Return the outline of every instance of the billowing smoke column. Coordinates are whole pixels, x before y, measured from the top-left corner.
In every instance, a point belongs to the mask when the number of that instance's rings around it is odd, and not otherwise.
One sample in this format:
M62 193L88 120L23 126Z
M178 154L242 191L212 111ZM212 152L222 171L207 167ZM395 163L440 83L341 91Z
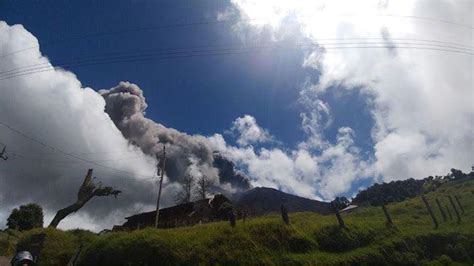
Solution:
M105 110L122 133L132 144L136 145L142 149L144 153L154 155L159 154L162 150L163 145L166 145L167 155L166 173L171 182L180 181L186 174L203 175L214 181L217 190L244 190L250 188L250 184L248 178L243 174L234 170L234 164L221 156L214 153L209 142L206 137L199 135L190 135L183 133L171 128L168 128L145 117L145 112L147 105L143 92L137 85L127 82L120 82L119 85L108 90L100 90L99 92L104 98L106 102Z

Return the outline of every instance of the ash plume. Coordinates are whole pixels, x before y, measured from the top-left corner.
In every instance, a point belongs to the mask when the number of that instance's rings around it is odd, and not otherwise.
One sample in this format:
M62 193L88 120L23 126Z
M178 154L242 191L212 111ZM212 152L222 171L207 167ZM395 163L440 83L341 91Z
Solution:
M127 82L120 82L117 86L107 90L100 90L99 92L104 98L106 103L105 110L126 139L131 143L141 148L144 153L154 156L161 153L164 144L167 152L166 173L170 181L174 182L178 181L187 174L191 172L196 175L204 175L214 181L216 191L225 191L230 192L250 188L249 178L242 173L237 172L234 168L234 164L226 158L218 154L215 154L207 138L200 135L191 135L184 133L172 128L168 128L163 125L145 117L145 112L148 106L142 90L137 85Z

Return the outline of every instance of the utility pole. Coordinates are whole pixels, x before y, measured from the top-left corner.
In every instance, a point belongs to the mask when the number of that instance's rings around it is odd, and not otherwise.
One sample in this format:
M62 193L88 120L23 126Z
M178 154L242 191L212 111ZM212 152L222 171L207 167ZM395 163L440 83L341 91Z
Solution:
M163 179L165 170L166 158L166 153L165 146L163 146L163 155L161 161L158 157L158 153L156 156L158 160L157 168L157 172L159 176L161 174L160 178L158 195L157 202L156 212L155 221L155 228L158 228L159 212L160 204L160 200L162 188ZM160 164L161 162L161 166Z

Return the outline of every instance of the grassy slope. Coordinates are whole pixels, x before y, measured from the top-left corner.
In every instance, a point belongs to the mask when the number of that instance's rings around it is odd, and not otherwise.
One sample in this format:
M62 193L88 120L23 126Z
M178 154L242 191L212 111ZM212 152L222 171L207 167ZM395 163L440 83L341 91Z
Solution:
M8 256L12 255L15 251L15 247L21 235L21 233L17 231L13 230L7 230L5 231L0 231L0 256Z
M336 218L332 215L324 216L313 213L296 213L290 214L291 225L285 226L277 214L248 220L246 223L238 222L237 227L232 228L225 222L213 223L184 228L163 230L145 229L132 232L124 232L112 233L97 237L88 237L87 240L67 237L68 233L49 229L48 234L64 234L67 243L58 246L68 246L69 253L82 242L86 245L79 261L81 265L148 265L204 262L209 263L234 264L254 264L258 263L273 264L403 264L415 264L419 262L435 264L461 262L471 266L474 259L474 181L453 181L442 185L437 191L426 195L432 206L440 224L438 229L434 231L431 219L419 197L387 206L397 228L387 226L381 208L366 208L350 213L342 214L349 230L338 229ZM460 195L465 211L461 224L457 225L453 216L453 221L443 222L434 200L437 196L445 206L449 203L446 197L447 193ZM53 263L58 244L54 244L48 242L44 245L52 247L43 257L44 262ZM28 234L19 244L28 246ZM63 258L68 254L62 253Z

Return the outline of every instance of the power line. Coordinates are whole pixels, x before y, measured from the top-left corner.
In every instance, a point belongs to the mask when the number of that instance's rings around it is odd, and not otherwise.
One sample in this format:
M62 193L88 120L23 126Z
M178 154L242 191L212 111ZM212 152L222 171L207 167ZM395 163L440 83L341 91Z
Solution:
M17 129L16 129L9 125L1 121L0 120L0 125L29 140L39 144L50 149L59 153L61 153L75 159L101 167L105 168L119 172L124 173L131 175L144 177L147 178L153 178L151 177L146 175L138 174L131 172L119 169L114 168L106 165L100 164L96 162L82 158L71 153L66 152L58 148L48 144L28 135Z
M116 151L105 151L91 152L87 152L75 153L73 154L80 155L91 155L110 154L136 154L136 153L132 151L128 151L118 150ZM10 150L10 152L14 152L18 154L38 155L61 155L55 152L33 152L26 150Z
M68 168L73 167L78 167L77 163L78 164L84 164L84 162L80 161L65 161L45 160L39 160L35 158L27 158L21 155L16 154L12 153L13 157L12 158L13 162L15 160L22 160L29 161L36 164L41 165L43 165L45 162L49 164L47 165L54 164L67 165ZM116 175L114 172L113 176L112 176L108 174L101 173L101 176L109 177L110 178L115 177L113 178L120 177L125 178L129 178L132 176L126 176L120 173ZM148 179L154 179L154 175L153 177L145 177ZM103 169L103 170L111 172L109 169ZM98 162L108 161L106 160L102 160Z
M68 42L77 40L101 37L111 35L116 35L136 32L149 31L180 28L200 26L216 25L220 24L229 23L248 22L265 20L265 18L256 18L254 19L233 19L225 20L205 21L201 21L189 23L179 23L163 25L140 27L119 30L111 31L106 31L91 33L83 35L53 40L42 44L44 46L60 43ZM428 17L403 15L387 14L375 15L381 17L386 17L410 19L424 20L452 25L469 29L474 29L474 27L451 21ZM9 56L39 47L39 45L32 46L17 50L10 53L0 55L0 58L4 58ZM352 17L358 15L338 15L343 17L348 16ZM312 16L302 16L299 18L312 18Z
M440 51L470 55L474 55L471 49L452 48L439 45L435 45L408 43L388 44L385 42L380 44L372 43L355 43L333 44L322 47L312 46L309 49L302 46L298 49L292 48L283 49L279 47L268 47L263 46L257 47L230 48L222 49L190 51L183 51L171 53L156 53L128 55L89 60L77 60L57 67L77 67L97 65L117 63L172 59L181 58L230 55L268 52L303 51L312 50L316 48L323 50L346 49L375 49L386 48L429 50L436 51ZM4 75L0 75L0 80L5 80L21 76L49 71L55 70L57 68L49 65L44 67L38 67L25 70L20 70L16 72ZM272 48L273 50L267 49ZM350 44L351 46L346 46Z
M177 55L166 55L157 57L152 55L145 55L125 56L106 58L99 60L87 60L72 62L68 64L60 65L56 67L50 66L41 67L24 70L1 76L0 80L4 80L20 76L43 72L50 71L60 67L77 67L97 65L117 63L146 61L172 59L180 58L199 57L211 56L230 55L256 53L269 52L271 51L266 51L261 48L253 48L250 51L247 47L247 50L240 49L227 52L221 50L211 51L187 52L173 53ZM429 46L421 46L416 44L406 45L396 45L393 44L389 45L384 45L372 46L368 45L362 46L363 45L355 46L339 46L323 47L320 49L326 49L330 50L335 49L368 49L366 48L375 49L386 48L407 49L417 49L424 50L441 51L455 53L459 53L468 55L472 55L474 54L470 51L455 49L438 48ZM312 50L302 48L300 49L280 49L279 52L302 51Z
M241 48L249 48L253 47L235 43L229 44L222 44L206 45L186 47L176 48L168 48L156 49L132 52L125 53L123 52L112 52L95 55L83 56L79 59L63 59L55 60L51 62L57 65L66 64L76 61L81 61L99 59L102 57L113 56L120 56L138 54L149 52L154 54L158 53L177 52L175 53L184 52L187 50L194 50L202 48L226 48L231 49L235 46L235 49ZM314 46L320 46L338 44L344 45L349 44L388 44L385 39L381 38L331 38L329 39L319 39L317 40L293 44L297 47ZM464 50L470 52L474 48L473 46L456 43L436 40L409 38L391 38L390 40L396 43L401 44L426 45L437 47ZM50 62L46 62L44 63L39 63L2 71L0 72L0 76L10 75L20 71L32 70L38 67L49 67ZM258 47L283 47L284 42L260 42Z
M25 157L25 154L21 154L14 152L10 152L11 155L16 156L21 159L29 160L34 161L47 162L66 163L83 163L80 161L70 161L72 160L64 161L56 161L48 159L42 158L37 158ZM130 157L126 157L114 159L108 159L98 160L94 160L94 162L114 162L126 160L134 160L144 158L140 156L132 156ZM62 156L60 155L56 153L57 155Z
M418 16L400 15L390 14L386 14L384 15L380 15L382 16L399 18L403 18L416 19L430 21L436 22L453 25L469 29L474 29L474 27L472 26L459 23L447 20L444 20L435 18Z
M31 172L22 171L17 168L4 167L0 167L0 171L8 171L13 173L14 175L27 178L28 176L37 175L37 173ZM101 169L97 169L97 172L99 172L101 177L103 177L113 179L118 177L122 178L126 178L130 179L132 177L128 175L127 176L120 174L113 174L113 175L102 172L101 173ZM74 168L83 169L83 167L78 165L73 164L71 165L67 165L67 168ZM13 161L19 158L15 158L11 160ZM149 178L147 178L147 180L152 180ZM106 171L108 170L106 169L102 169ZM9 164L10 166L13 164ZM3 165L7 166L6 164ZM58 170L61 171L63 170Z

